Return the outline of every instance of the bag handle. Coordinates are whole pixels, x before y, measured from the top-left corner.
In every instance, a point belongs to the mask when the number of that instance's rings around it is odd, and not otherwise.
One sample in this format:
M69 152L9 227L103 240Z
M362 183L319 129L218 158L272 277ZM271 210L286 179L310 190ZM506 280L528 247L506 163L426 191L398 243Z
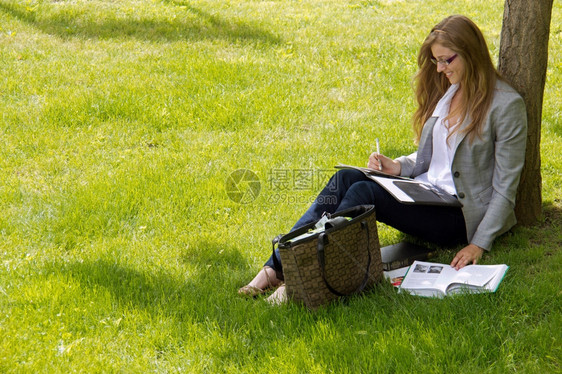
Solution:
M276 243L278 246L278 244L280 240L284 235L285 234L281 234L277 236L272 240L272 258L275 269L274 269L276 273L276 277L280 280L284 280L284 276L282 271L278 270L282 268L281 264L277 257L276 252Z
M329 291L336 295L341 296L347 296L352 294L361 292L365 287L369 279L370 273L371 256L370 249L370 238L369 229L367 221L361 221L361 228L366 232L367 242L367 253L368 257L366 271L362 282L356 290L346 294L338 291L330 285L326 277L325 266L325 248L329 243L328 236L326 232L320 234L318 238L317 252L318 260L322 278L325 284Z

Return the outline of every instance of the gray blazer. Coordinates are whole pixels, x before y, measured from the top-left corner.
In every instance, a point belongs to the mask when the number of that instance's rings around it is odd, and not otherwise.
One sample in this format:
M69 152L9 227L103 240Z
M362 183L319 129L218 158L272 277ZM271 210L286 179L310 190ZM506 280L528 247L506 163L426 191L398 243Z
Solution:
M495 94L480 137L476 136L472 142L463 134L459 133L456 139L452 167L452 174L458 197L463 205L462 209L465 220L468 242L489 251L495 238L510 229L516 222L514 210L516 194L525 158L527 119L524 101L518 93L505 82L498 80L496 85ZM432 155L432 134L437 118L432 116L424 125L417 152L397 159L401 163L401 176L415 177L428 171ZM467 119L461 125L460 131L469 124Z

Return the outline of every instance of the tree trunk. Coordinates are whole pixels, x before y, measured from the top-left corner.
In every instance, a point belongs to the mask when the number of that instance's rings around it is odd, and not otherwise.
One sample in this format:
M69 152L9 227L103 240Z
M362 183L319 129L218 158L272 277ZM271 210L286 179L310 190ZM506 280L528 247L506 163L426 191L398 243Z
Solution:
M528 124L527 144L525 162L517 195L515 212L519 223L525 225L536 224L542 215L540 144L542 107L548 57L548 46L553 0L505 0L498 69L503 76L522 96L526 104Z

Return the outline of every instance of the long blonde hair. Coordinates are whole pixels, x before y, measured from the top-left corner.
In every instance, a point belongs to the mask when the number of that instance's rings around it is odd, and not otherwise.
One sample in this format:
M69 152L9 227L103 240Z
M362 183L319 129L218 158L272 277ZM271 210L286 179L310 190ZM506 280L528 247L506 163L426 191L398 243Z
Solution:
M431 116L439 100L451 85L445 75L437 72L436 67L431 61L432 55L431 48L433 44L439 44L454 51L465 64L465 70L460 83L460 88L462 95L460 114L461 121L469 117L470 123L463 131L469 135L471 140L476 136L481 134L481 130L493 98L496 81L500 76L493 64L484 38L480 30L469 18L459 15L454 15L446 18L434 27L423 43L418 56L418 64L419 70L415 77L415 93L418 104L418 108L414 114L413 121L416 138L419 141L424 124ZM459 130L457 125L452 131Z

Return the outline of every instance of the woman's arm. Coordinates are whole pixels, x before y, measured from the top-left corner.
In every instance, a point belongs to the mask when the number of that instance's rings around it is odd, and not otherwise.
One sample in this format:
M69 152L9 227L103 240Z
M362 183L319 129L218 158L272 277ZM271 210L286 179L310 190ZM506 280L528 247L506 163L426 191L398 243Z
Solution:
M489 120L492 127L490 142L493 142L493 168L491 176L491 192L489 201L486 201L486 209L482 217L476 224L473 229L468 232L470 244L459 251L450 264L458 270L468 264L475 264L486 250L490 249L495 238L509 229L515 221L513 212L518 185L525 158L527 126L525 104L519 95L505 94L494 105L491 111ZM470 220L467 224L467 230L471 227Z
M496 237L509 229L506 221L508 216L513 213L516 195L521 173L525 159L526 138L527 130L527 120L525 106L521 97L517 96L517 99L499 103L495 107L490 119L493 123L494 145L494 168L492 178L492 192L486 211L469 242L485 249L489 250Z

